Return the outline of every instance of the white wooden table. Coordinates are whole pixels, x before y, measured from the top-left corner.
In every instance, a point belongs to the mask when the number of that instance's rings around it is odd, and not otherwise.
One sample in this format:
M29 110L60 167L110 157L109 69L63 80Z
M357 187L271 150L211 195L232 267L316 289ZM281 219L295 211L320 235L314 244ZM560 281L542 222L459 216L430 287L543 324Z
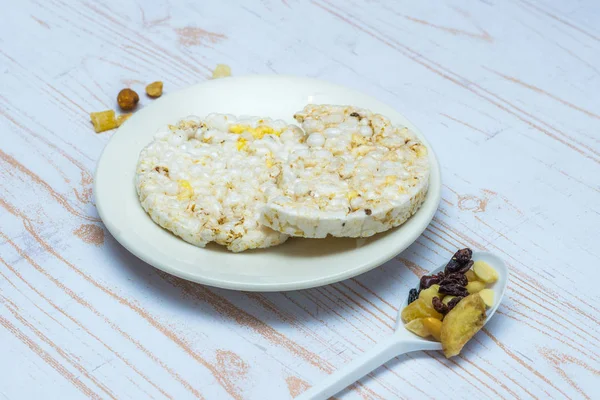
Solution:
M344 399L557 398L600 398L600 97L600 3L593 0L517 0L397 1L291 0L233 1L3 0L0 23L0 399L78 398L283 399L294 397L392 332L397 307L419 275L441 264L460 246L488 250L503 256L512 269L510 288L497 316L454 360L432 351L398 357L337 396ZM443 165L443 201L432 223L417 242L391 262L357 278L314 290L265 294L233 292L192 284L158 271L133 257L110 236L98 218L91 188L95 163L112 133L94 134L87 113L116 107L116 92L129 85L141 94L145 83L163 79L167 93L207 79L217 62L230 64L235 75L254 73L295 74L321 78L362 90L396 107L424 131Z

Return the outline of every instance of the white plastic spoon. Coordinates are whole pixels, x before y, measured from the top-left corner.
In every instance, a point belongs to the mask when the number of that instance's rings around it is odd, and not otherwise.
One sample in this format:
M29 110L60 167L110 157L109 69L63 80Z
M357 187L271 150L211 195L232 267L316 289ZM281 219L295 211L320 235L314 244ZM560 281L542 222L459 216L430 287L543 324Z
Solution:
M321 382L300 395L296 400L326 400L393 358L405 353L423 350L442 350L441 343L435 341L422 338L405 329L400 316L400 312L408 303L408 290L404 297L405 299L399 310L399 314L397 318L395 333L339 370L330 375ZM494 314L504 295L508 279L508 269L503 261L498 257L488 252L475 252L471 258L475 261L484 261L491 265L498 273L499 278L491 287L495 293L495 301L494 306L486 311L487 317L485 323L487 323ZM434 274L445 269L445 265L433 271Z

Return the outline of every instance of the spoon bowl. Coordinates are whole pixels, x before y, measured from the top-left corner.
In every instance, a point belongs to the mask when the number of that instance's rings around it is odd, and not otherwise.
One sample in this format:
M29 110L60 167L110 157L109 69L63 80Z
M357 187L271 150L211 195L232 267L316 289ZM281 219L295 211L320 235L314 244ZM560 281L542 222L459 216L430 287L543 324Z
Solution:
M396 323L395 333L379 343L373 348L329 376L317 385L312 387L298 397L297 400L326 400L341 390L350 385L396 356L413 351L428 350L442 350L442 344L436 341L420 337L406 329L402 321L400 313L408 304L408 293L406 293L405 299L400 307ZM488 252L473 252L472 261L484 261L497 271L499 278L489 288L493 289L495 294L494 306L486 310L485 325L495 313L503 298L507 285L509 272L505 263L497 256ZM446 263L438 268L430 273L437 273L444 270Z
M497 271L499 277L497 281L487 287L493 290L495 294L495 301L493 307L486 310L486 318L485 323L487 323L495 313L504 295L508 280L508 268L501 258L489 252L474 252L472 256L472 260L477 261L484 261ZM395 326L396 334L401 335L408 334L408 337L424 341L425 342L432 342L433 340L422 338L404 328L401 317L401 312L408 304L408 292L402 304L399 308ZM429 272L429 274L436 274L439 272L444 271L446 263L438 268ZM433 342L438 344L441 351L441 344L438 342Z

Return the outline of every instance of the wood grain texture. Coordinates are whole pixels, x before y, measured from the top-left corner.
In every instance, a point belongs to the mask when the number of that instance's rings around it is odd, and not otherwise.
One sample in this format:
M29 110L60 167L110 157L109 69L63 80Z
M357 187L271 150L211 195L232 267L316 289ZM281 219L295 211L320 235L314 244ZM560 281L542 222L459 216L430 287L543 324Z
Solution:
M565 2L554 0L468 0L429 2L370 0L282 0L202 2L187 0L138 1L97 0L5 1L0 37L0 398L291 399L392 332L398 305L420 275L444 262L456 248L467 246L497 253L507 261L512 271L507 296L493 320L456 359L447 360L437 352L423 352L397 357L337 396L342 399L534 398L539 399L597 399L600 380L600 300L595 280L600 259L600 59L600 4L592 0ZM116 107L115 96L126 85L142 93L145 82L164 80L166 93L206 80L217 63L230 64L235 75L254 73L295 74L321 78L365 91L397 108L425 132L443 165L443 201L430 226L414 244L387 264L354 279L311 290L270 294L233 292L193 284L157 271L123 249L103 227L95 208L92 190L94 165L112 133L94 134L87 113Z

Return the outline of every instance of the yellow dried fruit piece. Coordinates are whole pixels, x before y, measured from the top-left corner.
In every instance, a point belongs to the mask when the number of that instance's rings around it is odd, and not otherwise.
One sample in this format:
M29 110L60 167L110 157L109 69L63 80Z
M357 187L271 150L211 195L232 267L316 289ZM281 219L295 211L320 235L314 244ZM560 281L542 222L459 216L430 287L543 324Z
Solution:
M119 106L122 110L127 111L133 110L137 105L139 101L139 97L137 93L131 89L125 88L120 91L118 95L117 100Z
M473 270L471 269L466 272L465 275L467 278L468 282L479 281L479 280Z
M146 86L145 90L147 95L152 98L157 98L161 96L163 92L163 82L161 81L156 81Z
M484 289L485 289L485 283L480 281L472 281L474 282L469 282L466 286L467 291L471 294L477 293Z
M416 319L412 320L406 324L405 323L405 328L419 336L425 338L431 335L428 329L424 326L424 318L418 318L420 319Z
M447 295L443 298L442 302L443 304L448 305L448 303L454 298L458 296L448 295Z
M441 337L442 321L439 320L434 318L428 317L429 318L424 318L422 319L422 323L429 332L434 338L435 340L440 341Z
M129 114L122 114L117 117L117 126L119 126L119 127L128 119L134 114L130 113L127 113Z
M118 125L117 121L115 117L115 110L107 110L100 112L94 112L90 113L90 118L92 123L94 127L95 132L98 133L113 129L115 129Z
M434 297L440 297L439 290L440 285L436 284L434 284L435 285L431 285L429 288L422 290L419 294L419 299L423 299L427 304L432 305L433 296Z
M212 79L228 77L231 76L231 69L228 65L224 64L218 64L213 72L212 77Z
M487 263L483 261L475 261L473 266L473 270L476 276L482 281L486 283L492 283L498 280L498 274L496 270Z
M482 290L478 293L484 302L486 306L486 307L490 308L494 306L495 298L495 293L493 289L487 288Z
M441 336L442 349L447 358L458 355L464 346L483 326L486 318L485 309L485 303L479 294L473 294L466 297L457 304L445 317L442 323Z
M404 322L409 322L415 319L421 318L432 317L441 320L443 316L434 309L431 303L427 303L422 299L417 299L402 310L401 317Z

